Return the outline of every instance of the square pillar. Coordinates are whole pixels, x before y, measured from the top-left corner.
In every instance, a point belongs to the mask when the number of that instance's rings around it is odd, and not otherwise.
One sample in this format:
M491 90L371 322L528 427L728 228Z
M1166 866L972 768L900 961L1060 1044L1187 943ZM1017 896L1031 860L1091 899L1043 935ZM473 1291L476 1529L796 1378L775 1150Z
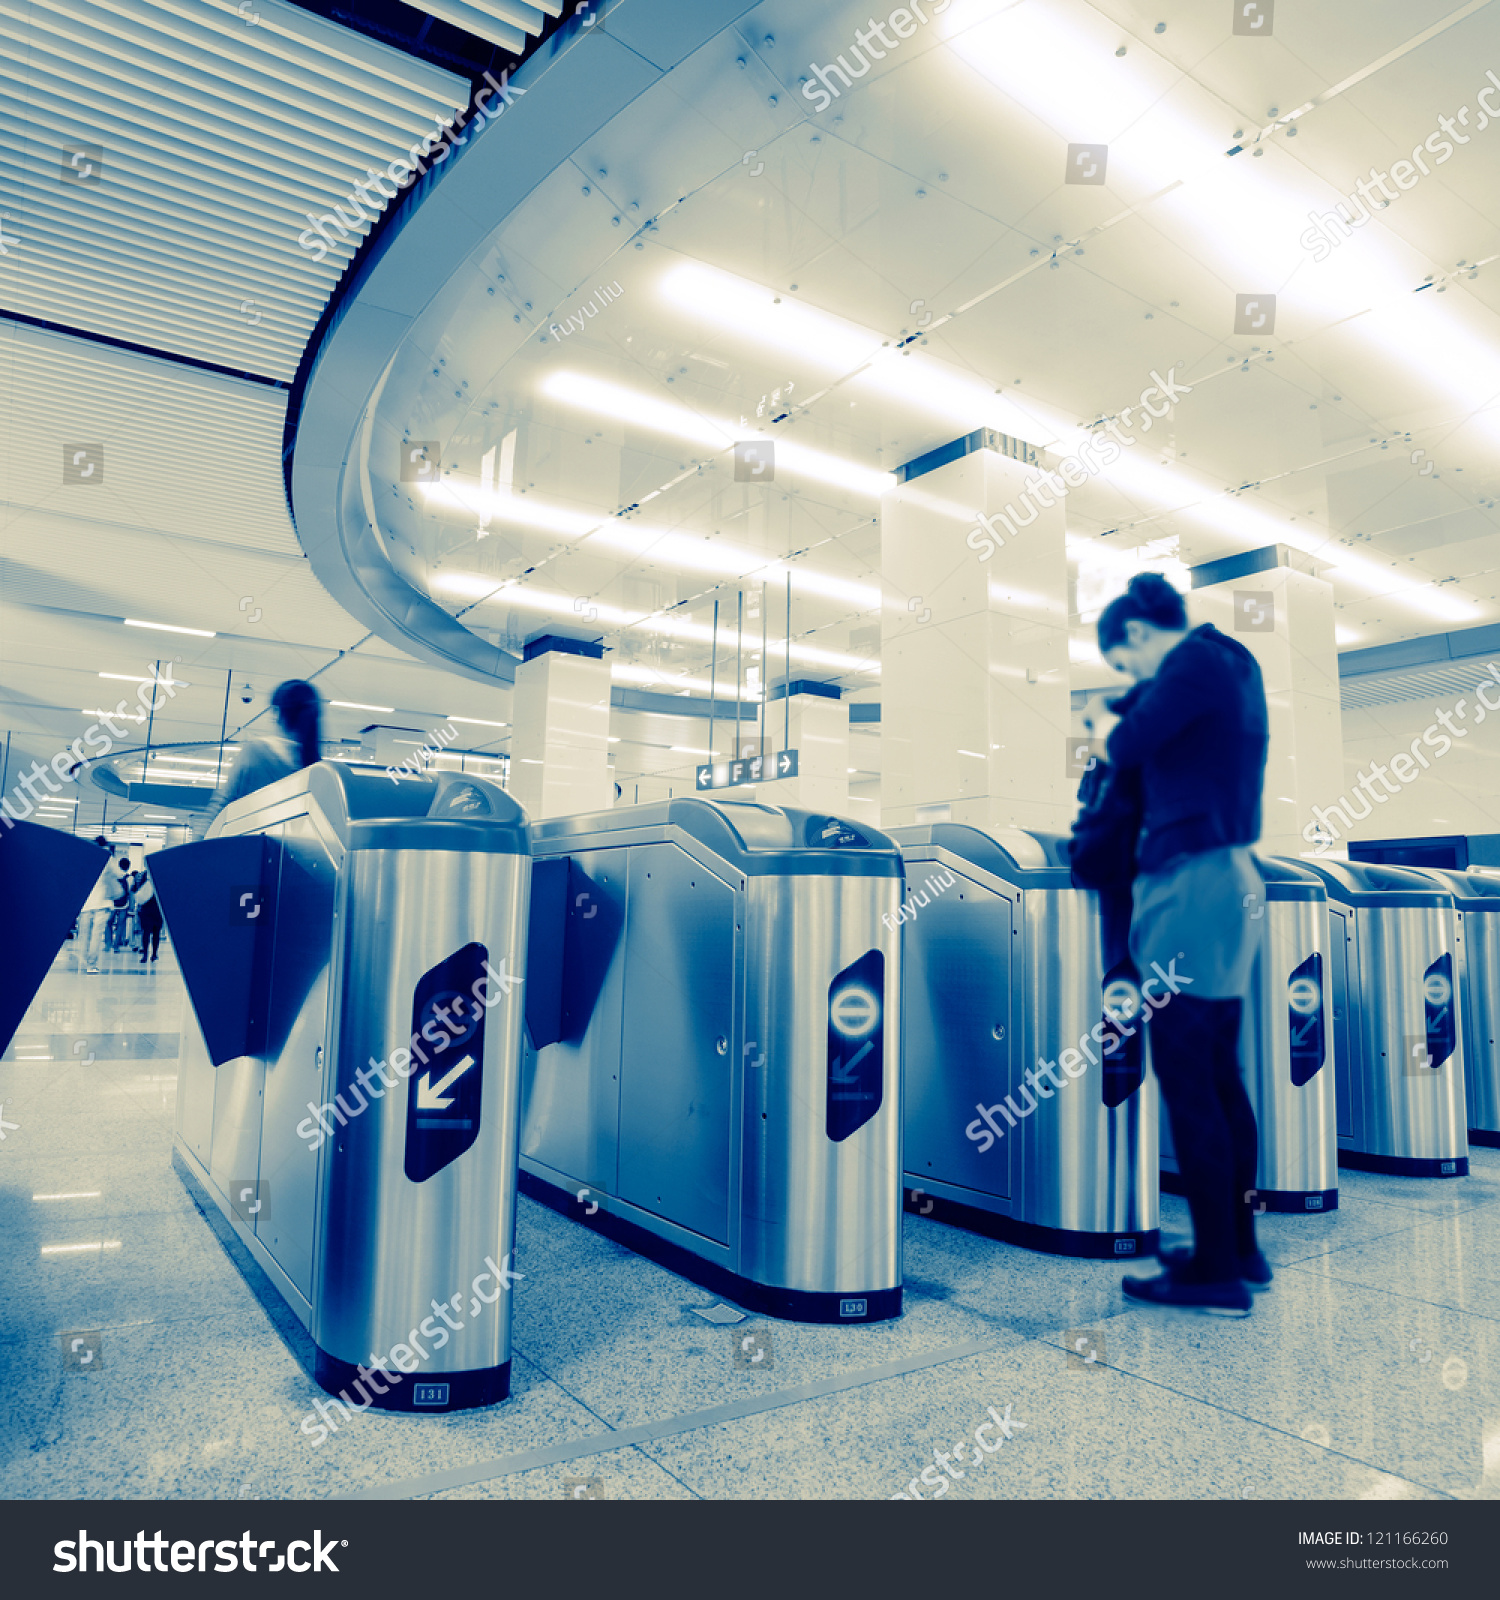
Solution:
M1300 567L1312 565L1307 557L1281 545L1192 568L1194 586L1190 602L1192 625L1211 623L1252 651L1262 671L1268 703L1270 738L1263 798L1261 852L1297 856L1311 849L1302 831L1313 819L1313 807L1336 801L1344 789L1342 724L1332 585Z
M1062 484L1028 461L982 447L897 486L882 501L882 818L887 827L935 819L944 805L949 820L991 829L1010 825L1065 832L1075 813L1076 780L1067 771L1071 720L1068 576ZM988 533L979 518L995 518Z
M511 747L510 791L532 819L607 809L613 804L613 781L609 764L610 666L602 659L602 645L546 636L526 643L526 658L516 671L513 705L514 725Z
M798 776L764 783L756 787L755 798L769 804L790 806L842 816L848 816L849 712L837 689L792 682L790 696L781 691L767 704L765 719L768 762L783 748L798 750Z

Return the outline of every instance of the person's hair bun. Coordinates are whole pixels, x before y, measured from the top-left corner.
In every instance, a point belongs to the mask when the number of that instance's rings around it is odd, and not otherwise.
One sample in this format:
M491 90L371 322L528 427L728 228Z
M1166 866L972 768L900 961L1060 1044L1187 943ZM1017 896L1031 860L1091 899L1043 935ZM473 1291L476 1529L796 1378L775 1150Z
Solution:
M1125 593L1110 603L1101 614L1097 627L1098 646L1102 652L1114 648L1125 641L1127 621L1137 619L1167 631L1184 630L1189 625L1182 595L1159 572L1138 573L1130 579Z
M1148 572L1135 575L1128 583L1127 592L1138 608L1137 615L1164 628L1175 629L1186 625L1186 613L1182 596L1161 573Z

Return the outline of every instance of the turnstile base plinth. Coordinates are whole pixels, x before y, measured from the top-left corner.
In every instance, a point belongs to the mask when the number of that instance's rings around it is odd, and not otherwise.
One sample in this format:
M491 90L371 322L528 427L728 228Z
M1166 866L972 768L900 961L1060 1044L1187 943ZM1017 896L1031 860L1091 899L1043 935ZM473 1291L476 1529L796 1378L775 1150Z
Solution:
M910 1214L923 1216L1038 1252L1079 1259L1115 1259L1126 1261L1155 1255L1159 1241L1159 1229L1120 1233L1100 1233L1056 1228L1033 1223L924 1192L919 1203L912 1200L910 1189L903 1191L903 1209Z
M399 1375L400 1382L392 1382L399 1374L380 1368L379 1380L388 1389L384 1395L374 1393L374 1385L361 1379L361 1369L318 1348L316 1354L315 1380L330 1395L348 1394L355 1409L364 1409L362 1402L367 1397L375 1409L419 1414L452 1412L492 1405L509 1397L511 1364L509 1360L494 1368L426 1375L420 1372Z
M789 1321L828 1324L879 1322L902 1315L901 1287L839 1293L801 1291L758 1283L709 1261L631 1221L599 1207L592 1215L572 1192L557 1187L524 1170L519 1173L519 1192L584 1226L751 1311Z
M1470 1143L1490 1148L1500 1148L1500 1132L1492 1130L1469 1128L1468 1137Z
M1338 1210L1338 1188L1302 1191L1256 1190L1257 1200L1264 1202L1263 1210L1270 1213L1292 1215L1318 1215ZM1160 1172L1160 1187L1163 1192L1181 1196L1184 1192L1180 1175L1174 1168L1163 1167Z
M1469 1160L1467 1156L1448 1158L1405 1158L1362 1152L1340 1148L1338 1152L1338 1163L1342 1167L1379 1174L1412 1177L1439 1178L1455 1178L1469 1175Z

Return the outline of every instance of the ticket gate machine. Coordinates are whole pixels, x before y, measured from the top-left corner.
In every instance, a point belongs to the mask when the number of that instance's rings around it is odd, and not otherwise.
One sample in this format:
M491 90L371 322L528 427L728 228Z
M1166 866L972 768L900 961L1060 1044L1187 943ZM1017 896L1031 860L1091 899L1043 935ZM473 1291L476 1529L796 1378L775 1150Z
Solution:
M198 1026L184 1028L173 1153L181 1171L207 1195L312 1337L318 1384L388 1409L447 1411L493 1403L508 1395L518 1096L530 859L525 813L498 785L455 772L392 780L383 773L322 761L225 807L204 840L153 854L152 872Z
M1463 1026L1464 1058L1469 1143L1500 1148L1500 874L1492 871L1448 871L1422 869L1453 895L1458 923L1458 994Z
M1103 970L1097 895L1072 886L1065 835L940 823L891 830L905 855L908 892L905 916L906 1208L1023 1245L1067 1256L1124 1258L1155 1253L1159 1235L1156 1083L1146 1072L1142 998L1133 975Z
M877 1321L901 1310L900 1118L900 854L887 837L861 824L775 805L685 798L536 822L521 1144L522 1191L755 1311L807 1322Z
M1390 865L1303 857L1296 863L1321 877L1328 893L1330 977L1340 1165L1403 1176L1458 1177L1468 1174L1464 1043L1457 961L1459 948L1454 896L1424 871Z

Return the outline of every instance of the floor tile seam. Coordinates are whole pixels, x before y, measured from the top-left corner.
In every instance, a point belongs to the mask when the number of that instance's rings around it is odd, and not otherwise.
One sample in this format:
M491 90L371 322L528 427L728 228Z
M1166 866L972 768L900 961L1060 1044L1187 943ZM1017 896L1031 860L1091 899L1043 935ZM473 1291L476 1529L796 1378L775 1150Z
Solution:
M201 1326L230 1318L241 1323L249 1307L241 1306L215 1311L186 1313L180 1316L157 1317L116 1324L94 1324L90 1330L105 1334L126 1334L138 1329L174 1327L186 1321ZM46 1341L80 1330L76 1327L49 1334L28 1333L13 1337L0 1335L0 1349ZM260 1337L262 1330L250 1330L246 1336ZM259 1309L258 1299L254 1304Z
M1455 1495L1413 1477L1401 1470L1385 1466L1328 1446L1322 1446L1273 1422L1249 1414L1205 1396L1194 1394L1127 1368L1111 1366L1107 1367L1122 1377L1139 1382L1192 1403L1205 1406L1225 1416L1234 1417L1252 1426L1315 1449L1430 1491L1444 1499L1455 1499Z
M528 1354L512 1341L512 1354L522 1360L547 1383L559 1390L607 1430L612 1426L602 1415L558 1378L548 1371L536 1357Z
M1389 1288L1338 1277L1330 1273L1314 1273L1293 1265L1285 1270L1290 1271L1304 1271L1304 1275L1333 1281L1341 1285L1417 1305L1425 1305L1486 1322L1500 1322L1500 1314L1480 1311L1419 1295L1405 1294ZM1484 1282L1494 1282L1490 1278Z
M900 1360L697 1411L617 1429L474 1464L330 1498L379 1499L410 1499L444 1489L471 1486L543 1465L550 1465L719 1425L962 1360L978 1354L1002 1353L1005 1348L984 1340L970 1340Z
M1347 1251L1360 1249L1378 1242L1394 1238L1404 1233L1412 1232L1426 1224L1415 1222L1408 1226L1395 1228L1387 1232L1367 1236L1361 1239L1333 1245L1327 1250L1315 1251L1294 1261L1272 1261L1274 1270L1290 1269L1307 1261L1324 1259Z
M712 1498L696 1489L664 1462L651 1455L643 1442L630 1446L631 1450L652 1467L668 1476L678 1483L693 1499L701 1501Z

